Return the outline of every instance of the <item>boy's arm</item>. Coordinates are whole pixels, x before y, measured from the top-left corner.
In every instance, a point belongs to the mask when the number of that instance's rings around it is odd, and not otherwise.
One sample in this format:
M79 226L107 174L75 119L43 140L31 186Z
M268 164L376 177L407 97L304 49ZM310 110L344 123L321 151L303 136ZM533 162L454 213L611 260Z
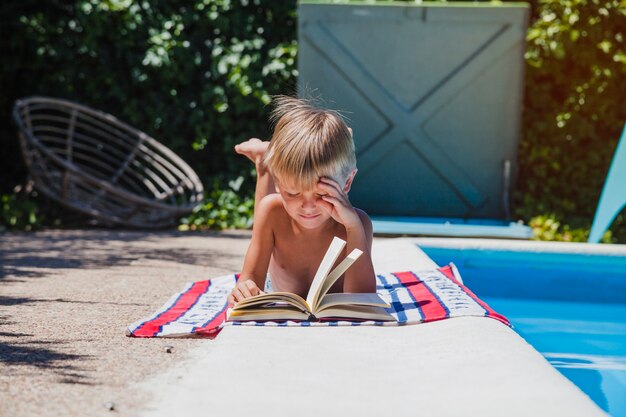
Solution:
M376 291L376 280L371 257L373 234L371 221L365 212L354 208L349 201L346 191L342 189L335 180L328 178L321 178L317 188L326 194L322 196L323 204L334 219L346 228L347 238L346 253L350 253L355 247L363 251L363 255L348 269L344 275L343 291L357 293L372 293Z
M274 245L274 239L272 223L272 213L274 205L271 195L261 200L255 210L255 215L252 236L245 258L242 270L237 285L233 290L230 301L237 301L258 294L264 286L270 260Z
M364 252L355 263L345 272L344 276L343 291L351 293L372 293L376 292L376 281L374 269L371 257L371 253L373 237L373 230L371 221L365 212L356 209L360 222L350 227L346 227L347 237L346 253L350 253L355 247Z

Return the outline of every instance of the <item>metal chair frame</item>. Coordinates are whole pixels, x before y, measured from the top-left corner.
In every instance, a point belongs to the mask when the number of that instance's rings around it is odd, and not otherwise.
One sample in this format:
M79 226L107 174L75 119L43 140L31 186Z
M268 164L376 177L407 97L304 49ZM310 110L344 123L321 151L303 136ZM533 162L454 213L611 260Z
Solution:
M45 195L67 207L96 218L107 224L144 228L159 228L174 225L179 217L189 213L203 198L203 187L196 173L176 154L153 138L106 113L65 100L45 97L30 97L16 101L13 110L13 117L18 126L22 153L35 187Z

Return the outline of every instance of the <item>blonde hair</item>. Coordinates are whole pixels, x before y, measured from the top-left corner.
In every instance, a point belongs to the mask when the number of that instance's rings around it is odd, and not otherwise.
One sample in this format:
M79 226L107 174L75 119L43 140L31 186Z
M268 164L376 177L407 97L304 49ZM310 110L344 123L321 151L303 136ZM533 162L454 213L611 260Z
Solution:
M306 100L285 96L277 96L273 98L274 108L270 120L275 126L271 141L264 159L264 164L279 182L286 181L300 189L311 190L322 176L330 177L340 182L345 181L356 166L355 148L351 133L340 114L335 111L316 107Z

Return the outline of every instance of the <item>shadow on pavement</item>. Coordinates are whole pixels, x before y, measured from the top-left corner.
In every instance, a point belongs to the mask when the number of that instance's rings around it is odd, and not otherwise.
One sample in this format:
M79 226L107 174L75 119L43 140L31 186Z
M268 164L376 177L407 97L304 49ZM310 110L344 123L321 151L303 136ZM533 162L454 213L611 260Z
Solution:
M214 233L150 232L128 232L93 230L46 234L36 234L30 235L23 233L4 234L0 251L0 279L4 282L20 282L20 278L39 278L51 274L47 270L62 269L95 269L129 265L135 261L143 259L171 262L194 265L209 265L218 266L226 260L237 258L232 254L218 250L213 245L210 249L204 250L189 248L177 248L159 249L150 247L164 238L179 237L196 237L205 238L216 237L232 239L249 239L248 235L235 232L218 234Z

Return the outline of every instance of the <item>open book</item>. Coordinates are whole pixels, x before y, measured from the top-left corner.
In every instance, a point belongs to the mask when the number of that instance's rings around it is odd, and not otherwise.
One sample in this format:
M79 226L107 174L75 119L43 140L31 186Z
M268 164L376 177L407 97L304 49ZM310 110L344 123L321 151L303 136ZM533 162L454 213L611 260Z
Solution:
M387 321L395 321L394 317L385 310L389 305L377 293L335 293L327 294L331 287L358 258L363 252L355 248L333 271L329 272L346 244L345 240L335 237L328 249L318 269L310 287L306 300L298 295L287 292L274 292L260 295L245 299L236 304L230 312L228 321L298 320L336 319L353 319Z

